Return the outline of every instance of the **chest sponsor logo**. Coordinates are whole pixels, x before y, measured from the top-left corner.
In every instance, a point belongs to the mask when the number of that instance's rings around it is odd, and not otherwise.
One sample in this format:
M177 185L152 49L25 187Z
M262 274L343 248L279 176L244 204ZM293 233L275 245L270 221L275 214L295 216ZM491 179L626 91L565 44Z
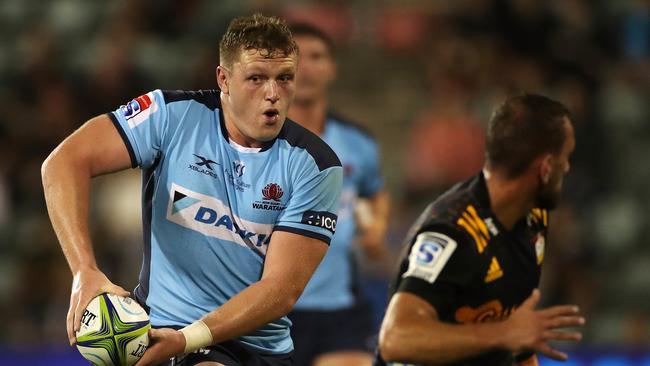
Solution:
M455 317L456 321L462 324L470 324L490 322L501 321L507 318L516 310L515 306L505 308L499 300L492 300L476 308L469 306L464 306L457 309L455 313Z
M273 224L263 224L243 219L234 214L231 208L226 205L218 198L198 193L176 184L172 184L169 207L167 213L167 220L184 227L208 236L229 241L245 247L255 247L264 255L273 230Z
M287 206L283 204L281 200L284 194L284 192L280 185L276 183L268 183L262 190L262 200L254 201L251 206L256 209L275 211L283 211Z
M435 232L425 232L418 235L415 242L412 247L408 258L409 264L407 271L401 276L404 278L409 277L413 277L421 279L431 283L435 281L457 247L456 241L443 234Z
M326 229L334 234L336 227L337 219L337 215L326 211L306 211L302 217L301 223Z
M128 104L120 106L120 112L127 121L130 128L134 128L148 119L152 113L156 112L158 109L157 103L155 103L153 92L151 92L131 100Z
M196 157L196 161L188 165L188 169L211 177L214 179L218 179L219 177L215 170L215 168L221 164L207 157L197 154L193 154L194 157Z

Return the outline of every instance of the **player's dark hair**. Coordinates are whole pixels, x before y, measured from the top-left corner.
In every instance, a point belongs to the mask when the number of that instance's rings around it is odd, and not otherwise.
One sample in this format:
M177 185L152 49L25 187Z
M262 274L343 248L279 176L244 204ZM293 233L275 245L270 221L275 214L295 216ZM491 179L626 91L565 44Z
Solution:
M232 20L226 32L219 43L220 63L224 65L231 65L238 58L241 51L246 50L258 50L266 57L273 57L279 53L285 56L298 53L298 47L293 39L290 31L285 22L276 17L263 15L258 13L251 16L239 17Z
M334 44L331 37L327 35L324 31L317 27L309 23L299 22L289 23L289 27L293 36L310 36L318 39L322 41L326 46L330 54L333 53L334 48Z
M502 169L510 179L516 177L524 172L537 157L545 153L559 154L567 137L564 128L564 117L571 117L568 109L559 102L544 96L532 94L522 94L508 99L502 104L496 108L488 124L486 147L486 163L488 168Z

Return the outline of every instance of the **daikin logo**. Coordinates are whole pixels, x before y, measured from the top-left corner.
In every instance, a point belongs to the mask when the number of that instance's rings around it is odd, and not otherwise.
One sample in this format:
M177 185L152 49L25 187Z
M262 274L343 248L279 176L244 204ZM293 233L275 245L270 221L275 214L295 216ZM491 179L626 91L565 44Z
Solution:
M170 200L167 213L167 220L204 235L220 239L246 247L256 247L264 254L269 243L273 227L271 224L264 224L242 219L218 198L192 191L176 184L172 184L170 195Z

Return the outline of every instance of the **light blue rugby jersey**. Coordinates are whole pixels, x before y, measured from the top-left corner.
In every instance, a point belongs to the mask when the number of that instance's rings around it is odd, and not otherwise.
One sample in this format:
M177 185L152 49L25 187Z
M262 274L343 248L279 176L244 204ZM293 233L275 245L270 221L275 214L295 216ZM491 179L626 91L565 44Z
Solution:
M267 149L257 152L247 152L228 144L220 104L219 91L175 92L156 90L134 100L109 114L127 146L133 165L143 168L143 202L144 256L139 285L134 292L138 300L149 307L153 326L183 326L194 322L261 278L265 254L272 231L287 231L319 239L329 244L334 231L342 178L342 168L337 156L320 138L290 120L286 121L277 139ZM293 349L289 331L290 321L283 317L237 340L263 353L286 353Z
M316 271L296 305L294 310L335 310L352 306L356 299L358 288L355 261L353 257L352 246L357 226L354 214L354 207L359 197L372 197L382 188L384 183L380 172L379 151L375 140L361 127L330 113L326 121L322 137L337 154L342 163L344 172L343 185L338 214L338 224L328 252Z

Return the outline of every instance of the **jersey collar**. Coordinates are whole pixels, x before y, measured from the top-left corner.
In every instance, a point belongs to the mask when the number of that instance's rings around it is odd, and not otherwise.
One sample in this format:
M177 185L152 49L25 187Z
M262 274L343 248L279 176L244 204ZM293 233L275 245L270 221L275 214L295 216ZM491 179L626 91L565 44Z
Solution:
M222 136L226 144L231 145L229 135L225 125L225 119L222 108L218 108L219 113L218 118ZM256 152L263 152L269 150L274 144L277 139L277 137L263 144L262 148L258 151Z
M491 203L484 174L481 171L473 180L471 184L471 190L474 194L476 200L478 204L477 210L478 209L480 216L484 217L484 221L485 221L489 231L491 232L492 236L496 236L502 233L508 232L504 225L502 224L494 213L491 208Z

